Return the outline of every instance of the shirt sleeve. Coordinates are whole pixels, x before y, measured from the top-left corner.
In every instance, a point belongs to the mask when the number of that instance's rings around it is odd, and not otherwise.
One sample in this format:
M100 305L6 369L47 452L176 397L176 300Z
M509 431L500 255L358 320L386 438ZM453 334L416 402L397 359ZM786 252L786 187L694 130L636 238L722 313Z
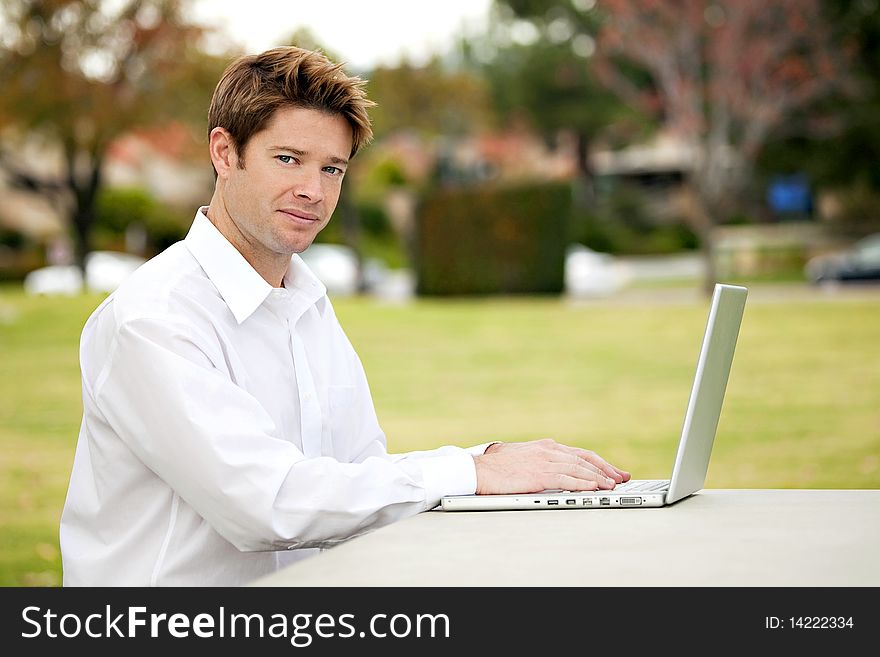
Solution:
M431 458L426 454L390 458L382 444L365 451L356 462L344 463L330 457L306 458L295 445L279 436L273 421L259 401L212 363L208 339L184 322L162 318L132 318L118 326L107 357L90 394L103 417L138 458L211 524L216 531L242 551L271 550L329 546L435 506L441 494L475 491L475 470L471 453L456 447L434 450Z
M487 447L493 443L491 442L468 448L460 448L452 446L446 446L432 450L411 452L391 455L392 459L398 462L405 460L418 462L425 471L426 493L427 503L430 509L437 506L444 495L467 495L475 493L477 484L476 475L476 469L472 457L482 455ZM467 465L471 467L464 467L444 468L445 461L442 457L452 456L458 458L466 454Z
M421 469L425 490L426 508L431 509L438 505L443 495L462 495L475 493L477 484L474 457L483 453L490 443L468 448L447 445L436 449L393 454L387 453L387 441L379 425L363 366L356 352L340 329L341 334L347 347L350 368L358 384L354 388L358 391L357 416L357 428L351 433L354 444L351 460L358 463L373 457L385 458L404 467L415 467Z

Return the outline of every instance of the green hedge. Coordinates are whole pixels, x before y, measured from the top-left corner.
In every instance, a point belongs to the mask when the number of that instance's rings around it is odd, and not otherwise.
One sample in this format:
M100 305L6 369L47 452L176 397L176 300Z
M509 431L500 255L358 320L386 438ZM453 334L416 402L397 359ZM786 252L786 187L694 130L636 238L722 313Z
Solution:
M117 248L129 225L138 224L145 228L148 238L148 252L157 253L185 237L188 231L192 217L191 208L178 209L171 207L157 200L146 190L139 188L120 188L106 187L98 193L95 211L94 238L93 248Z
M438 189L423 197L418 211L414 252L418 295L557 294L564 290L564 268L571 200L571 186L566 183L543 183L517 186L490 186Z

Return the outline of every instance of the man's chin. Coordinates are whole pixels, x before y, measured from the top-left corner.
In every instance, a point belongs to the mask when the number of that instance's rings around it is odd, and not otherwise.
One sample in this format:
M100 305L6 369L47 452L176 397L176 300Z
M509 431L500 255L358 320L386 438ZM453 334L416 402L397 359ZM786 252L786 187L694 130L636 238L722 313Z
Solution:
M297 247L297 250L294 251L294 253L299 254L303 253L305 251L314 243L314 238L303 245L301 242Z
M316 234L311 236L300 234L294 235L285 235L275 239L278 247L277 252L289 255L302 253L312 245L316 237Z
M308 249L314 242L323 225L317 230L311 229L307 231L303 230L291 231L279 236L283 245L287 248L287 252L299 254Z

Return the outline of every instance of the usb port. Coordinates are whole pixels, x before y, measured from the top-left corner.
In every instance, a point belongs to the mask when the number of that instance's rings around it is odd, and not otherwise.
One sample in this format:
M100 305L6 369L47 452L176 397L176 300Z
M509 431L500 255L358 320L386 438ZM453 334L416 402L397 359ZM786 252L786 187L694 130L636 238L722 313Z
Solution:
M559 500L557 499L549 499L547 502L548 505L557 505L559 504Z
M569 505L576 505L576 499L572 499L574 498L570 499L566 499L566 504Z
M606 497L602 497L601 499L600 497L600 505L603 506L610 506L610 498Z

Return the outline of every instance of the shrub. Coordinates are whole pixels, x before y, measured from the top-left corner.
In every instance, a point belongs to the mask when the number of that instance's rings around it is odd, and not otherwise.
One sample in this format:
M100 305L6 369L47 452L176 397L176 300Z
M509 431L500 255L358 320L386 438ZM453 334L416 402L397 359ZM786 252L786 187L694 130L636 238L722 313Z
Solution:
M138 188L107 188L100 192L96 205L95 230L101 241L110 243L119 241L130 225L141 225L146 230L150 246L153 251L158 252L185 237L191 217L189 212L180 212L156 200L145 190Z
M566 183L537 183L517 186L488 186L438 189L424 196L418 209L415 251L417 281L417 293L421 295L529 294L558 294L563 290L565 253L568 242L568 223L571 201L571 187Z
M698 248L699 242L696 233L684 220L665 214L660 215L645 192L633 185L621 184L601 194L593 209L575 211L572 221L572 241L579 242L594 250L619 255L644 255L673 253Z

